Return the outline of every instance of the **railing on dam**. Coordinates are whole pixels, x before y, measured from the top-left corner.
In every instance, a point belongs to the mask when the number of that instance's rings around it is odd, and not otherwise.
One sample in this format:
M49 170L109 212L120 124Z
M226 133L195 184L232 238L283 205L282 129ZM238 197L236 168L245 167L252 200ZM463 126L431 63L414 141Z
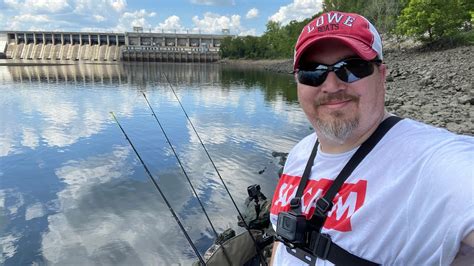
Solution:
M46 32L17 31L4 32L0 31L0 55L8 59L35 60L58 60L87 61L145 61L168 62L213 62L219 60L220 43L227 35L191 34L151 33L136 32L114 33Z
M200 47L188 47L184 46L162 47L156 46L152 47L142 46L127 46L123 47L122 56L123 56L122 60L127 61L140 61L163 62L214 62L220 59L218 48Z

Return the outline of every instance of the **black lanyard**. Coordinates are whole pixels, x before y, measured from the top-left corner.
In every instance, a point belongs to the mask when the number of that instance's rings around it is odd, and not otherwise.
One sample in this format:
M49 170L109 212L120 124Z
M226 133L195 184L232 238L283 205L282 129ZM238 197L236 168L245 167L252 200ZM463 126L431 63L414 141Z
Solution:
M297 248L295 249L286 248L288 253L311 265L315 265L317 260L311 256L315 256L323 260L327 260L337 265L358 265L373 266L378 264L352 254L339 246L331 240L330 235L320 232L327 217L327 213L332 209L333 205L332 201L344 182L367 155L391 128L403 118L392 116L383 121L372 134L357 150L341 171L323 197L321 197L317 200L315 213L311 219L311 226L313 230L311 234L311 241L310 246L302 249ZM301 197L308 181L317 151L319 142L317 140L314 146L302 177L295 197L291 201L291 210L301 215Z
M390 116L382 122L366 141L365 140L346 164L323 197L321 197L317 200L315 214L321 217L325 217L332 208L333 204L333 199L345 181L359 164L391 128L403 118L395 116ZM302 177L299 184L294 200L291 205L293 211L301 213L301 209L299 206L301 201L301 197L309 179L316 155L319 142L317 139L313 148L309 159L307 163Z

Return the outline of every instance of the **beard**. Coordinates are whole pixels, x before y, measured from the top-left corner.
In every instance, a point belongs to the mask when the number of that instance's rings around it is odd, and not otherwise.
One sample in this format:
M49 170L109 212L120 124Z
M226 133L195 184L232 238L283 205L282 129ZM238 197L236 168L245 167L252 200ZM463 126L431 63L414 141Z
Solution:
M315 120L317 129L318 129L321 136L333 141L341 144L345 142L351 135L354 130L359 126L359 115L355 113L339 111L334 111L329 114L329 118L325 119L318 115L317 115ZM332 100L344 100L349 99L357 103L359 101L358 97L344 93L345 92L340 92L331 94L318 100L316 103L317 107L321 105Z
M346 141L351 134L352 134L353 130L357 128L359 124L359 118L357 115L353 117L348 118L344 118L344 113L339 111L331 112L332 119L328 120L325 120L317 118L315 122L317 127L319 130L319 134L324 137L333 141L341 144Z

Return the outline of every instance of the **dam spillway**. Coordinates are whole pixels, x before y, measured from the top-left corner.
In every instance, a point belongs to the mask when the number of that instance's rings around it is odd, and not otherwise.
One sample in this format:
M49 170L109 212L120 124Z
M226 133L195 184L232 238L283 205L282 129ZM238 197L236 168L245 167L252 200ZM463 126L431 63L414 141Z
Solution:
M96 33L74 32L47 32L25 31L0 31L0 58L20 60L55 60L88 61L106 62L117 61L139 61L162 62L214 62L220 59L219 50L222 39L230 35L192 34L162 33L127 32L123 33Z

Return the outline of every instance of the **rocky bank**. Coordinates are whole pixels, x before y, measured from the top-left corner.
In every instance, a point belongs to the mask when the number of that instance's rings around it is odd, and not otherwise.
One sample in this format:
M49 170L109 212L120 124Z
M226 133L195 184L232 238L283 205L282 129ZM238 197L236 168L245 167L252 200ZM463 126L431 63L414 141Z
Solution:
M389 111L402 117L406 117L421 121L437 126L446 128L451 131L474 136L474 45L454 48L434 51L427 49L414 48L400 49L389 49L384 51L384 61L388 68L387 85L386 106ZM247 64L277 72L290 73L292 69L292 60L276 60L272 61L264 60L262 61L239 61L239 64Z

